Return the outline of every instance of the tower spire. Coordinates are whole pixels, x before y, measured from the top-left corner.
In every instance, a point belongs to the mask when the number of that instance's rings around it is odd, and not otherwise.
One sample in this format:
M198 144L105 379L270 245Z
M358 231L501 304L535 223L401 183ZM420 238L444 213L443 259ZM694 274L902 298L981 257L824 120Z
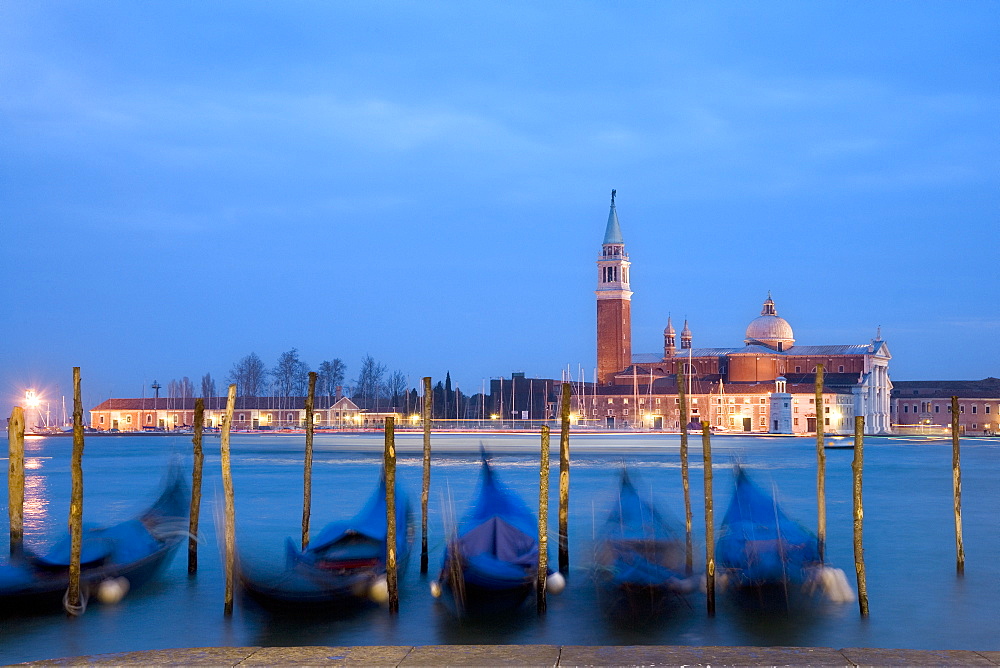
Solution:
M670 315L668 315L668 322L666 327L664 330L664 358L672 357L676 351L676 333L672 323Z

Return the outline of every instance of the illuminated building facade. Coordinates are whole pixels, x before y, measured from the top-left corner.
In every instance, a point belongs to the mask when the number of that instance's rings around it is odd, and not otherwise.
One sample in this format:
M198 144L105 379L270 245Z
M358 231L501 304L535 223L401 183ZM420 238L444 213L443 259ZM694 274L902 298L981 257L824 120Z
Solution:
M145 431L170 431L192 427L194 422L194 398L111 398L90 410L90 427L102 431L137 432ZM235 405L232 428L238 430L304 429L306 420L303 397L278 398L274 397L237 397ZM318 428L351 429L383 426L387 415L399 420L403 417L393 412L372 412L361 409L347 397L315 397L314 426ZM217 428L221 426L226 404L226 397L205 398L205 428Z
M976 381L896 381L892 391L892 419L895 430L905 433L938 433L951 429L952 421L951 397L958 397L959 413L958 425L962 434L991 435L1000 433L1000 379L992 377Z
M597 292L597 384L576 393L573 408L581 425L615 428L679 429L680 419L677 374L684 373L690 418L696 422L707 420L714 429L724 431L802 434L816 431L818 419L828 434L853 434L855 415L865 417L865 432L871 434L891 433L889 361L891 356L880 334L865 344L797 346L791 325L780 316L769 293L759 316L747 325L742 346L722 348L695 348L690 324L685 320L678 349L676 331L669 317L664 331L663 354L635 354L631 353L629 261L625 253L613 193L611 210L599 261L599 286ZM824 366L824 395L820 411L815 404L815 378L819 364Z

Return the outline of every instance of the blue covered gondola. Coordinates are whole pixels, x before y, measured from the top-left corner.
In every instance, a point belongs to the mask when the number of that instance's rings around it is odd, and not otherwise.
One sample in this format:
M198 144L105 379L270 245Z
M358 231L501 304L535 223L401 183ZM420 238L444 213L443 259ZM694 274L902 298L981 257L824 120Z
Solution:
M621 476L619 493L601 530L595 551L595 577L607 606L613 614L624 611L639 612L657 612L697 587L697 579L686 574L686 550L682 528L669 520L654 505L640 496L626 471Z
M380 601L384 600L387 551L386 483L383 475L367 503L357 515L349 520L334 521L323 528L304 550L300 550L291 538L286 539L284 568L276 571L267 569L245 559L240 559L240 579L243 588L248 595L266 607L333 610L352 607L370 600ZM410 509L407 497L397 484L396 491L396 542L397 564L401 571L405 569L410 545Z
M539 556L537 535L538 527L535 516L521 499L499 481L484 455L477 497L471 510L459 523L456 536L448 543L438 581L432 584L432 592L443 597L457 614L481 615L508 612L522 605L536 583Z
M143 584L163 568L187 534L187 519L189 508L189 493L179 466L174 464L168 474L165 486L157 500L138 517L109 527L84 525L80 565L80 588L84 606L92 594L103 600L118 600L128 591ZM56 611L62 608L69 582L70 538L67 534L42 556L26 550L0 566L0 614L18 614L24 612Z
M818 539L814 533L786 516L773 496L765 492L750 479L742 467L737 467L734 494L723 519L716 549L717 571L725 586L735 591L754 591L760 594L773 594L786 600L810 575L811 570L821 566Z

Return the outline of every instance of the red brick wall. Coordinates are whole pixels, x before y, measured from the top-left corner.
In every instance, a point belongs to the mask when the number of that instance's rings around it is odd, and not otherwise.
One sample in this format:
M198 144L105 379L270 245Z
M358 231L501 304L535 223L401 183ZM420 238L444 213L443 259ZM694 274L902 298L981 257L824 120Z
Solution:
M598 382L603 384L612 379L614 374L629 366L631 362L631 340L630 301L622 299L598 299L597 304L597 366Z

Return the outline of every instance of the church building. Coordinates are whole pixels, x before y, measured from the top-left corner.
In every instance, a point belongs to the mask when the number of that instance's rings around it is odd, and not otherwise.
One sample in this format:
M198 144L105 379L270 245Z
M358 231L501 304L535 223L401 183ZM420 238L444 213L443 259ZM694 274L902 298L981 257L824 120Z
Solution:
M597 305L597 382L574 395L574 410L579 424L594 427L679 430L680 418L677 375L683 373L689 415L692 422L708 421L715 431L790 434L814 433L820 418L826 434L853 434L855 415L864 416L867 434L891 434L889 361L891 356L880 332L866 344L797 345L791 324L781 317L769 292L758 317L748 322L741 345L732 347L695 347L693 333L686 319L680 334L680 347L671 318L667 317L662 353L632 353L630 263L621 231L612 190L611 206L598 264ZM818 365L823 365L823 406L816 407L815 386Z

